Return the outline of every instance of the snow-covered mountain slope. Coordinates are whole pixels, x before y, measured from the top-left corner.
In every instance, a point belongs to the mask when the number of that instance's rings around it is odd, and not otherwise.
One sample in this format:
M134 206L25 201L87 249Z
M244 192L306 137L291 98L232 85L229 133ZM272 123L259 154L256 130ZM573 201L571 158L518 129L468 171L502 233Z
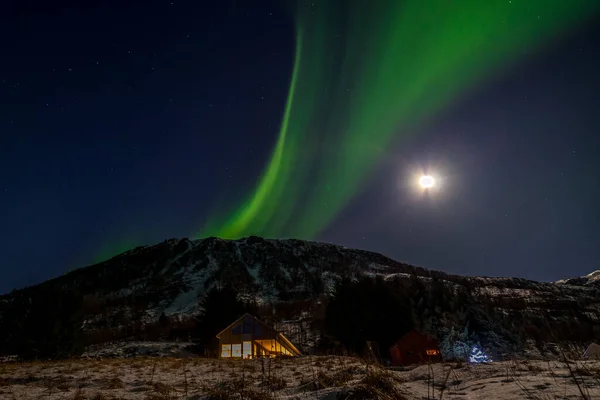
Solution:
M423 282L443 282L458 294L458 287L467 291L481 303L481 313L500 315L510 324L518 320L521 327L526 325L523 321L536 320L537 330L549 321L592 328L600 325L600 292L595 285L578 284L568 281L561 283L542 283L518 278L494 278L457 276L413 266L392 260L380 254L328 244L296 240L270 240L257 237L250 237L237 240L225 240L214 238L197 240L171 239L155 245L139 247L116 256L104 262L76 270L62 276L17 292L27 295L45 286L76 290L84 295L86 304L85 327L86 331L109 331L156 321L163 311L167 316L189 317L200 312L199 301L215 285L228 285L237 288L239 296L250 296L264 304L311 301L322 297L328 293L337 279L362 275L380 275L388 279L417 279ZM13 293L0 297L0 314L3 304L10 303ZM598 272L590 275L588 279L597 281Z
M600 270L596 270L596 271L581 277L570 278L557 281L556 284L562 284L578 286L594 286L600 289Z

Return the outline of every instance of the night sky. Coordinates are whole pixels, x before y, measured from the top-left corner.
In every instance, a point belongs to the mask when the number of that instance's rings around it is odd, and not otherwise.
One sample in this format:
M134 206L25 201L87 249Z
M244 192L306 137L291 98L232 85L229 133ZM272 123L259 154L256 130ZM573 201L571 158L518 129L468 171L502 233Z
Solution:
M171 237L193 237L223 204L234 207L256 186L272 154L280 128L294 64L295 44L294 17L279 1L117 1L52 2L24 1L2 3L0 20L0 293L32 284L103 259L137 245L153 244ZM501 69L410 129L410 139L387 147L358 191L314 239L383 253L392 258L433 269L468 275L514 276L545 281L586 274L600 268L600 18L596 15ZM435 193L416 195L411 176L418 170L433 170L444 183ZM309 140L297 150L308 155L313 149Z

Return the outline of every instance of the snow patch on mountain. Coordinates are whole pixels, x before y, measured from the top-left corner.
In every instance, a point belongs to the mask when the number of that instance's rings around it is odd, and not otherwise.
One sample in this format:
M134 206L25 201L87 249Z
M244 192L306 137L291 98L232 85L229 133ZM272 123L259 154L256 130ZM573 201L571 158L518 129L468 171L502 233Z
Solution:
M584 276L572 278L567 278L559 280L553 283L559 285L584 286L593 286L600 287L600 269L593 272Z
M179 314L194 314L198 313L200 309L198 299L198 292L197 287L188 291L180 293L170 305L163 310L166 316L169 316Z
M600 270L597 270L585 276L589 281L599 281L600 279Z

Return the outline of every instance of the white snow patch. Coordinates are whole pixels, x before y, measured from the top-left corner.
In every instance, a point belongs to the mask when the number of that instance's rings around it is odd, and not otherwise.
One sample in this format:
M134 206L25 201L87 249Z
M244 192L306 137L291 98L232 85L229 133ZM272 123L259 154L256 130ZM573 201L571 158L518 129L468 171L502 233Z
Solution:
M146 287L146 283L142 281L142 282L137 283L133 284L128 287L121 289L110 294L109 297L120 298L126 297L133 294L138 292L142 292L145 287Z
M247 267L247 270L250 275L255 282L259 282L259 273L261 265L259 264L255 264Z
M197 288L192 288L194 289L184 292L180 293L170 305L164 309L164 312L167 316L179 314L192 314L199 309L198 301L198 297Z
M389 266L376 263L373 262L369 264L369 268L376 271L382 271L389 270L390 268Z
M585 276L589 281L595 281L600 280L600 270L597 270Z

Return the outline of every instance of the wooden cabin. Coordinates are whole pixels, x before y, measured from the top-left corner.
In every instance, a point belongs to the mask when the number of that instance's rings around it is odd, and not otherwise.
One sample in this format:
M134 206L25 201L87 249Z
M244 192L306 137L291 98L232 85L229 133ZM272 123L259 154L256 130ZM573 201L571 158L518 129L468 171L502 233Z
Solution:
M432 337L428 335L420 333L415 330L411 330L397 341L390 350L392 365L401 366L406 365L427 363L428 362L438 362L442 361L440 350L437 341Z
M219 339L219 358L233 358L246 359L262 357L291 356L297 356L301 355L300 351L282 334L260 321L256 318L249 314L245 314L235 321L215 336Z

